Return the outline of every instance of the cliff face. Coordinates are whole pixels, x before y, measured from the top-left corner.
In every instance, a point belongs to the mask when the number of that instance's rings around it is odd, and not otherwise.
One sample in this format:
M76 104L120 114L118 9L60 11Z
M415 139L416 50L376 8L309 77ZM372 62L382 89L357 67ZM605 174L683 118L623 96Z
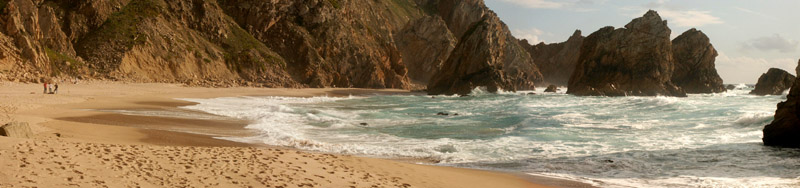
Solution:
M673 49L673 55L675 59L675 69L672 76L672 82L683 89L688 93L716 93L726 91L722 80L716 70L714 62L718 54L710 42L710 40L704 33L693 28L683 33L672 41Z
M442 65L447 59L457 43L455 36L450 32L445 22L439 16L426 16L410 23L403 28L399 33L394 36L408 69L408 74L413 83L421 85L427 85L433 75L441 69Z
M509 84L499 84L503 89L531 88L540 75L528 56L515 41L504 24L479 0L398 0L388 1L354 0L251 1L239 0L198 1L132 0L71 1L62 0L12 0L0 2L0 72L0 79L8 79L35 82L47 77L73 77L120 80L139 82L175 82L211 86L252 85L270 87L324 87L413 88L424 86L449 61L454 62L466 54L485 54L484 59L494 58L501 66L495 66ZM486 20L482 31L469 30ZM490 43L496 43L490 48L467 48ZM457 54L453 53L457 46L464 46Z
M800 105L797 103L800 102L800 79L795 79L792 87L786 101L778 104L777 109L775 113L774 120L763 129L763 141L765 145L774 146L800 148Z
M580 30L576 30L572 36L566 42L549 44L541 43L531 46L526 39L521 40L520 43L523 47L531 56L534 62L540 70L543 76L543 82L549 84L560 86L567 86L570 78L575 69L580 53L581 46L585 37L582 36Z
M780 95L789 88L793 86L796 77L792 75L788 72L784 70L776 68L770 68L767 73L762 74L759 78L754 90L751 91L750 94L759 95Z
M486 87L491 93L500 89L511 91L533 89L536 82L541 82L542 78L541 74L529 55L519 44L517 40L513 37L505 24L500 21L496 14L487 9L482 1L471 0L467 1L443 0L429 7L439 7L439 13L452 33L459 38L457 45L442 66L441 70L434 75L428 85L428 94L459 94L464 95L470 93L475 87Z
M610 27L603 28L588 36L583 42L579 59L575 70L570 79L567 93L576 95L633 96L653 96L657 95L672 96L685 96L685 92L673 84L671 80L675 65L673 57L670 36L671 31L667 26L667 22L663 20L656 12L651 10L642 17L634 19L623 28L617 29Z
M289 71L296 80L314 87L330 86L345 87L390 88L409 88L409 83L406 67L401 54L392 36L395 31L399 30L412 19L421 16L422 12L411 2L399 1L341 0L337 1L319 0L293 1L260 1L227 0L220 1L226 11L230 15L243 27L271 49L275 50L286 59Z

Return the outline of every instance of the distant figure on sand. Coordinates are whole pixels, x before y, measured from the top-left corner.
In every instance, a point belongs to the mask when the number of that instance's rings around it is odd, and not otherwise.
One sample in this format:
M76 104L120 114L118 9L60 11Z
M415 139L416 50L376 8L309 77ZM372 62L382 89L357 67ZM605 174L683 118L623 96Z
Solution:
M47 82L44 82L44 87L43 94L47 94L47 90L48 86Z
M57 94L59 86L58 87L58 83L56 83L54 87L55 87L54 92L53 90L53 94Z
M52 94L53 86L52 84L48 84L48 89L47 87L48 91L48 94Z

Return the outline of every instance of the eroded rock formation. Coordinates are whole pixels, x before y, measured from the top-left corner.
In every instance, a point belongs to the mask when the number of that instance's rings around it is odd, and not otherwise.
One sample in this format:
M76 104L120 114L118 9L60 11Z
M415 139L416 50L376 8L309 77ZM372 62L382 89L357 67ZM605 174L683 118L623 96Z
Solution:
M605 27L593 33L584 39L576 68L570 79L567 93L582 96L654 96L658 95L669 96L686 96L685 92L671 82L671 78L675 66L670 38L671 30L667 27L667 23L656 12L651 10L646 13L643 17L634 19L623 28L615 29L611 27Z
M672 75L672 82L677 86L681 88L688 93L716 93L726 91L722 80L717 72L715 65L715 58L719 55L714 48L709 39L704 33L693 28L683 33L672 41L673 55L675 62L675 68Z
M795 77L788 72L784 70L776 68L770 68L767 73L762 74L759 78L754 90L751 91L750 94L759 95L780 95L794 84Z
M459 38L457 45L443 65L440 71L433 76L428 85L428 94L456 94L465 95L471 92L475 87L485 87L488 91L493 92L501 89L508 91L526 90L533 89L534 83L542 81L541 74L529 55L519 44L517 39L513 37L505 24L479 0L460 1L454 0L443 0L438 3L440 14L447 24L453 34Z
M574 72L580 53L581 46L585 37L582 36L580 30L576 30L570 38L565 42L549 44L541 43L531 46L527 40L521 40L520 43L523 47L530 55L542 74L544 83L562 86L567 86L572 73Z

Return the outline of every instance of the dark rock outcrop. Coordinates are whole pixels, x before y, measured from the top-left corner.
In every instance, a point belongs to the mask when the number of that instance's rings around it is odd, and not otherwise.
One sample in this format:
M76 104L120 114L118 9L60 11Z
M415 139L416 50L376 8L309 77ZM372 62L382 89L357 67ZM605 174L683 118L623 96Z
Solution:
M704 33L693 28L683 33L672 41L673 55L675 62L675 68L672 75L672 82L677 86L681 88L688 93L716 93L726 91L722 80L717 72L715 65L715 58L719 55L714 48L709 39Z
M556 92L558 91L558 87L554 85L549 85L544 92Z
M580 30L576 30L570 38L565 42L549 44L541 43L531 46L528 41L524 39L519 42L530 55L542 74L544 83L557 85L560 86L567 86L571 75L574 71L579 58L581 46L585 37L583 37Z
M726 86L727 91L728 90L732 90L736 89L736 86L734 85L730 85L730 84Z
M654 96L658 95L669 96L686 96L685 92L671 82L671 78L674 68L674 63L670 38L671 30L667 27L667 23L656 12L651 10L646 13L643 17L634 19L623 28L615 29L611 27L605 27L593 33L584 39L576 68L570 79L567 93L582 96Z
M797 103L800 102L800 79L795 79L789 94L787 96L787 101L779 103L774 116L774 120L763 129L763 139L764 145L785 147L800 148L800 104Z
M751 91L750 94L759 95L780 95L792 86L795 80L795 76L792 75L786 71L781 69L775 68L770 68L767 73L762 74L759 78L754 90Z

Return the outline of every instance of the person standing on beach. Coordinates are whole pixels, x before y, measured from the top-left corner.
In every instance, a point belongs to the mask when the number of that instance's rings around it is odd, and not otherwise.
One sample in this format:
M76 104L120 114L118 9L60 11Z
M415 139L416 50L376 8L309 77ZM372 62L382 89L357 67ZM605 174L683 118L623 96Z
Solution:
M47 82L44 82L44 87L43 94L47 94L47 90L48 86Z
M59 86L58 87L58 83L55 83L55 87L54 85L55 88L53 92L53 94L57 94Z

